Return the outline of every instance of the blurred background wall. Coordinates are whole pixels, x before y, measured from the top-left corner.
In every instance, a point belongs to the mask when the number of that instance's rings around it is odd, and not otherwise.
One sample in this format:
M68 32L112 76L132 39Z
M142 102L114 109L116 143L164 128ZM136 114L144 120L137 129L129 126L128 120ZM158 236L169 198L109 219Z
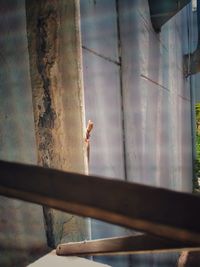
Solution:
M193 15L191 4L188 5L162 27L160 33L156 33L152 26L150 18L149 4L147 0L134 1L126 0L98 0L94 1L86 0L81 0L81 19L84 77L86 112L86 118L94 121L94 129L91 139L91 152L89 173L105 176L182 191L192 192L192 146L190 80L183 75L183 55L189 52L191 39L191 23ZM98 261L107 262L113 266L175 266L179 254L161 255L144 255L121 257L95 257ZM92 220L92 238L98 238L129 234L127 230L115 226Z

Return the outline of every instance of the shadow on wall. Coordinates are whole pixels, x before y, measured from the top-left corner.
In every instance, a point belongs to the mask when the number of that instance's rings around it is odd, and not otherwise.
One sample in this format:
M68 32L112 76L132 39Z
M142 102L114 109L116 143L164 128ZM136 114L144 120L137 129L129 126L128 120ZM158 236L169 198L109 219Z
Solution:
M1 254L0 266L9 267L24 267L40 258L40 257L49 252L49 249L45 248L44 250L44 246L39 247L19 248L16 242L15 247L8 246L10 247L5 247L4 245L0 245L0 256Z
M0 159L31 164L36 164L37 160L34 131L30 77L26 33L26 18L24 1L18 0L1 0L0 9L0 62L1 66L0 71ZM5 267L21 267L25 266L47 251L46 240L42 215L42 209L40 206L0 196L0 266Z

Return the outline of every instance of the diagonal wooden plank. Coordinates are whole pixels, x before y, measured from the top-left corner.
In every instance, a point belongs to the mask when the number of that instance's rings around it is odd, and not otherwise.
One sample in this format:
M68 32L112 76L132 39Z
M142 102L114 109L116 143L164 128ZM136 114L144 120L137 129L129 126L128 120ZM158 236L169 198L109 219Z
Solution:
M175 241L164 239L158 237L142 234L137 234L139 235L121 237L101 239L95 240L76 242L72 242L58 245L56 251L57 255L64 256L71 256L75 255L77 256L86 255L90 255L121 254L127 254L157 252L162 252L177 251L188 250L186 251L193 250L200 250L200 247L193 246L190 244L185 242Z
M88 176L74 173L70 173L39 167L0 161L0 167L1 171L0 178L0 194L50 206L62 210L81 215L99 219L142 231L162 237L184 242L191 242L197 245L200 244L200 216L198 211L200 204L200 197L191 194L183 193L132 183L106 179L93 176Z

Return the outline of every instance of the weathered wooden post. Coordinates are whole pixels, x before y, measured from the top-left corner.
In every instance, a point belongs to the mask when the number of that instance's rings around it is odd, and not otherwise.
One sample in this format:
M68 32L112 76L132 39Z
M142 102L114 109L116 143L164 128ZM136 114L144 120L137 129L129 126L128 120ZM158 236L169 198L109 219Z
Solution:
M36 1L26 0L27 31L31 79L34 116L38 155L38 164L45 167L49 167L68 171L86 173L87 171L87 164L84 140L84 103L82 77L81 50L79 8L79 0L44 0ZM44 207L44 214L48 245L54 248L59 242L77 241L89 238L89 230L88 221L82 218Z

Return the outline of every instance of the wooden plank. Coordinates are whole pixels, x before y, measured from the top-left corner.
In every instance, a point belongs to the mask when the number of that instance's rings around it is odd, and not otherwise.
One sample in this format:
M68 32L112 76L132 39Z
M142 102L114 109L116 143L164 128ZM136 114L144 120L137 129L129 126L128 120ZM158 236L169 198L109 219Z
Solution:
M55 252L56 251L53 251L48 254L44 256L38 260L31 264L26 267L46 267L50 266L67 267L109 267L109 265L107 265L99 263L89 260L83 258L75 257L58 257Z
M81 59L80 21L79 16L79 0L74 0L62 1L52 0L32 1L26 0L27 33L29 52L32 92L33 108L35 127L35 133L37 145L38 165L63 170L85 173L87 172L87 162L84 139L85 125L84 104ZM78 241L90 236L89 226L87 220L70 214L64 214L44 206L44 219L48 245L53 248L60 242Z
M1 171L0 178L0 194L46 205L65 211L80 215L92 217L142 231L165 238L183 242L190 242L197 245L200 245L200 217L198 211L200 203L200 197L191 194L183 193L132 183L106 179L93 176L88 176L80 174L65 172L39 167L0 161L0 167Z
M159 238L148 235L142 234L138 234L134 236L132 236L109 238L96 240L76 242L72 242L58 245L56 251L57 255L61 255L70 256L74 255L78 256L85 255L96 255L124 254L147 253L154 252L158 253L159 252L167 252L177 250L175 251L192 250L200 250L200 247L192 246L188 243L173 241Z

